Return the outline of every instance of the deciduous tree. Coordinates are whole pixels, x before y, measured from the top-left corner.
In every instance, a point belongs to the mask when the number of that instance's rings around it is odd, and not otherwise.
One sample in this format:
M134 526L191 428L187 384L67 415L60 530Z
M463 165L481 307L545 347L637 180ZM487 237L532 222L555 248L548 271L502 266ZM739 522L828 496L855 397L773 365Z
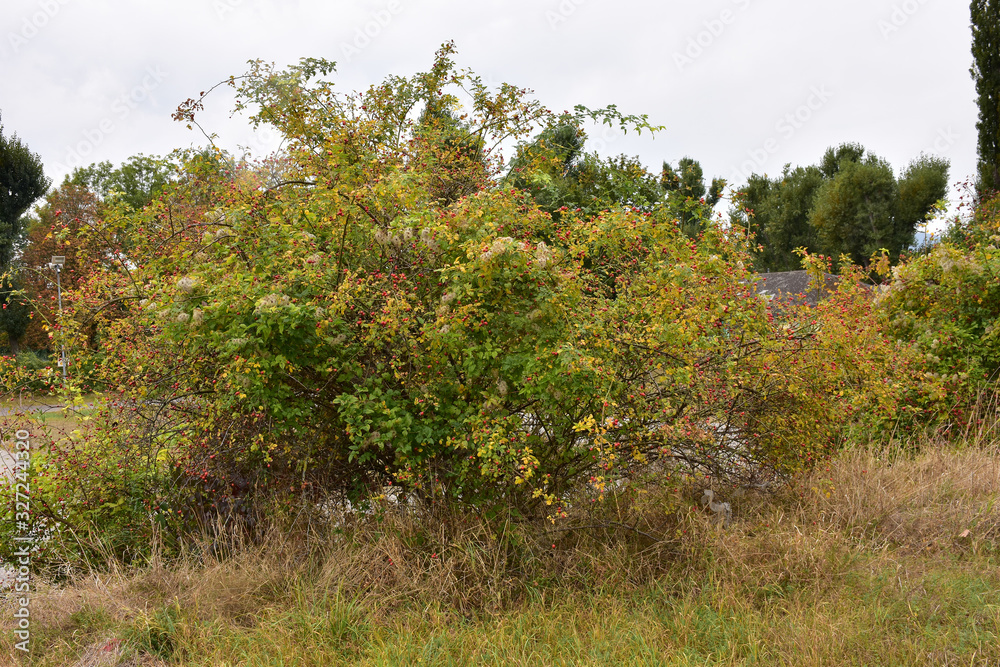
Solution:
M86 188L106 203L122 202L134 209L140 209L151 202L173 178L176 166L166 159L139 154L131 157L116 168L111 162L106 161L75 169L72 174L66 177L63 183Z
M47 195L45 201L28 221L27 243L20 259L22 284L35 315L25 333L28 345L35 349L51 349L50 333L56 322L58 308L55 276L48 265L54 255L64 256L67 260L61 271L61 288L68 294L95 272L101 269L101 264L106 261L100 248L107 248L107 244L95 244L93 235L87 232L99 220L100 202L86 187L65 183ZM77 304L68 298L64 300L67 312L71 312Z
M829 148L818 165L793 169L788 165L780 178L752 175L730 214L733 223L753 232L760 247L754 258L758 270L793 270L801 265L795 249L802 247L811 252L839 258L843 254L852 263L866 265L872 255L885 248L892 263L898 261L900 254L913 244L916 229L945 195L947 188L948 162L941 158L922 156L916 159L897 177L888 163L855 143Z

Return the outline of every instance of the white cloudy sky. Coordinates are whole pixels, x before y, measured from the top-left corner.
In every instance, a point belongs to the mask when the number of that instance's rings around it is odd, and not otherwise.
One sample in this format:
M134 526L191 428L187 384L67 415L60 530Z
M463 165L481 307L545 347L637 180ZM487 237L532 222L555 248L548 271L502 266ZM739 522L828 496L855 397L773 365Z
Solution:
M783 165L817 163L826 147L847 141L860 142L900 169L923 151L949 158L953 183L975 172L976 108L972 81L968 0L616 0L366 0L362 2L297 0L4 0L0 15L0 106L5 134L17 133L41 158L56 184L75 166L107 159L117 163L136 153L159 154L204 141L169 116L179 103L231 75L244 73L246 61L258 58L287 66L306 56L338 60L338 79L346 91L366 87L390 74L409 74L426 69L441 42L456 40L458 66L471 68L486 80L528 87L552 110L614 103L625 113L647 113L652 123L667 126L657 137L593 133L594 144L603 154L635 153L650 167L688 155L701 160L707 176L724 176L736 185L751 171L779 174ZM210 97L203 121L225 147L266 147L239 119L229 120L231 97Z

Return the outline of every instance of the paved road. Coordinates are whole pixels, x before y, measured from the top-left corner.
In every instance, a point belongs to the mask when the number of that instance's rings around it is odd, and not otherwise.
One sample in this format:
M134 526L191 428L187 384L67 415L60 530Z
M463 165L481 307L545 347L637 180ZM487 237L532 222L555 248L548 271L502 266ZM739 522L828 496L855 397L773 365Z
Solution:
M14 456L5 449L0 448L0 484L6 483L6 481L13 480L13 476L16 469L16 460Z
M66 406L59 404L54 405L40 405L26 406L22 408L16 407L0 407L0 417L13 416L20 414L37 413L52 413L61 411ZM93 404L87 404L81 409L91 409L96 406Z

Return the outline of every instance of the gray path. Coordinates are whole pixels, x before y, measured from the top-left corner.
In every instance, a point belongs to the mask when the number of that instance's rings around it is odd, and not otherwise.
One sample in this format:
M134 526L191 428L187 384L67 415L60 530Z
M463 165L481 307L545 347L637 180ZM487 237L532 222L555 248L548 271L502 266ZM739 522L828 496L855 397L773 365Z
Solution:
M14 456L9 452L6 449L0 448L0 484L6 483L8 481L13 479L16 466L16 461Z
M65 406L61 404L55 404L51 405L37 405L20 407L16 406L8 407L0 407L0 417L13 416L21 414L44 413L53 413L61 411ZM81 409L92 409L96 405L89 403L81 407Z

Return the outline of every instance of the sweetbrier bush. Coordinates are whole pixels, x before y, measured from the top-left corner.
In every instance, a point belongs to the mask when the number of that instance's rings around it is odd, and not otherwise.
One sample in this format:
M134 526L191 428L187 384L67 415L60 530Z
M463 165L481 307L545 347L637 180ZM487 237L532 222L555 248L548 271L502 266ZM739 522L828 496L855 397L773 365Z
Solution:
M285 138L285 153L259 165L210 150L179 155L180 175L144 210L116 209L81 233L108 240L118 261L97 272L69 299L89 304L100 347L92 356L90 381L115 395L108 408L94 417L101 437L80 435L74 454L108 448L131 452L128 463L114 457L110 477L133 485L153 524L174 532L221 518L251 525L256 499L307 500L334 493L357 502L394 486L422 502L442 499L525 516L555 516L576 492L598 498L632 483L654 482L673 489L692 479L766 488L831 456L863 412L893 413L898 397L892 342L881 337L869 297L855 275L822 308L777 316L756 291L744 232L709 221L696 239L683 234L675 205L610 205L598 211L564 208L550 213L504 179L500 146L565 121L510 85L491 92L474 74L456 69L446 44L427 73L389 80L360 94L340 94L328 80L334 64L312 59L283 71L258 63L234 84L254 123L271 125ZM651 131L645 117L625 116L611 107L577 115ZM193 125L203 102L191 99L176 116ZM81 494L91 478L63 479ZM135 474L114 477L119 463Z

